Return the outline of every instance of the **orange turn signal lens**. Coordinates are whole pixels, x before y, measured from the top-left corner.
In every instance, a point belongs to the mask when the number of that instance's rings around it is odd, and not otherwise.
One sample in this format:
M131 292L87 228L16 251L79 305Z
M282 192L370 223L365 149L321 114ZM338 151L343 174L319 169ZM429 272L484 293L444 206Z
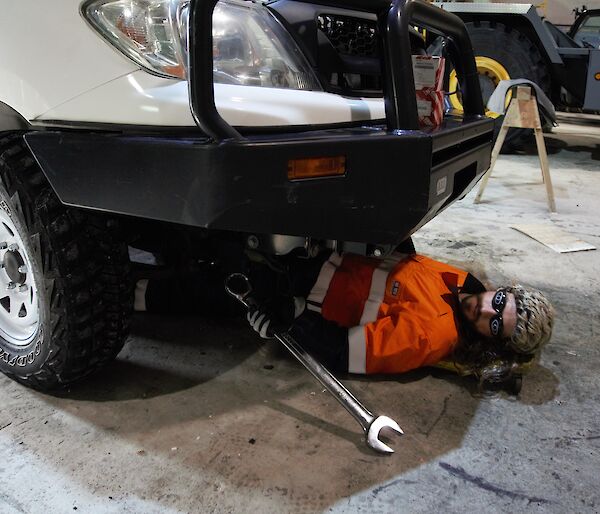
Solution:
M346 173L346 156L336 156L334 157L323 157L315 158L295 159L288 161L288 179L292 180L301 179L319 178L323 177L340 176Z

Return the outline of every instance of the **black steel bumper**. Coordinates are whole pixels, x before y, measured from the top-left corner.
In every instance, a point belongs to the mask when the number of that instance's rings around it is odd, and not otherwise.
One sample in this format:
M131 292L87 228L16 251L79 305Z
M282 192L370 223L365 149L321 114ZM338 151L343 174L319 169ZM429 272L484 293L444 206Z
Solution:
M267 137L253 136L240 141L228 140L217 144L206 139L116 135L69 132L31 132L25 138L61 201L69 205L208 228L247 232L284 234L375 243L399 243L472 186L489 167L493 120L476 118L469 121L447 120L443 126L429 133L421 131L389 131L371 128L343 129ZM287 180L288 159L346 155L347 174L339 177L294 181Z

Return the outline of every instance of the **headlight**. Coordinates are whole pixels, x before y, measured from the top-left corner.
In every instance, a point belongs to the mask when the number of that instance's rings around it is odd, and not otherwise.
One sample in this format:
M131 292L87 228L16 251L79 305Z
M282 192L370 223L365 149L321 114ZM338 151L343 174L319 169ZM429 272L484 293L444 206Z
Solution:
M221 83L299 89L322 90L312 70L290 36L264 7L247 2L222 1L216 5L213 17L213 62L214 82ZM89 0L83 4L82 11L85 18L108 42L149 72L163 76L185 79L187 73L189 0Z
M172 77L185 78L186 70L187 7L190 2L177 0L92 0L83 4L82 11L84 16L97 31L111 44L142 67L153 73Z
M233 3L221 1L216 6L213 17L213 65L215 82L270 87L299 89L322 90L304 57L288 34L266 8L256 6L248 2Z

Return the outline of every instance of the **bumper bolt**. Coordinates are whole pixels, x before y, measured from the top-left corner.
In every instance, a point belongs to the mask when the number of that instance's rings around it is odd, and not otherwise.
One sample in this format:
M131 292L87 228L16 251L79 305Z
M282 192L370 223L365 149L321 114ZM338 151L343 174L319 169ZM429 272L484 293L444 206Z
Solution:
M247 239L247 246L251 249L257 249L259 246L259 241L258 237L254 235L250 235Z
M375 248L373 251L373 256L377 257L381 257L383 252L382 251L380 248Z

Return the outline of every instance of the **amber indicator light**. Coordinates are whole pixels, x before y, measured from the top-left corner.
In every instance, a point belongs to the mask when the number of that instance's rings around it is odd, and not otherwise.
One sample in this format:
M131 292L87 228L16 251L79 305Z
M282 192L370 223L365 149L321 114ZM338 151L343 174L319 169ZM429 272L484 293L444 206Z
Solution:
M288 161L288 179L292 180L339 176L346 174L346 156L336 156L334 157L321 157L315 158L295 159Z
M600 72L597 73L596 72L594 76L596 81L600 81Z

